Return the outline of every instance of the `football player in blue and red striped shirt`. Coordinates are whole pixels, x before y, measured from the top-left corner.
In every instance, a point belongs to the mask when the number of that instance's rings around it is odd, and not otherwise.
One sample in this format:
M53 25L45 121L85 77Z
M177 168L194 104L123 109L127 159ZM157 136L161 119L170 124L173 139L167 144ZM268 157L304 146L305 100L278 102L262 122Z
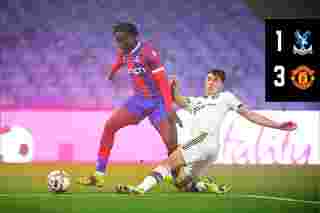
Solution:
M138 31L136 26L131 23L119 23L113 27L113 35L118 46L117 60L112 66L111 72L108 77L109 80L112 80L115 74L119 71L121 67L126 65L134 87L134 95L130 97L126 103L121 107L112 112L111 116L107 121L105 125L99 148L95 174L88 177L83 177L79 179L79 183L85 185L95 185L99 187L103 186L104 182L104 177L110 153L114 143L114 135L120 129L129 125L136 125L145 118L148 117L152 124L159 133L168 150L169 155L176 148L177 144L176 114L173 110L172 105L172 99L171 92L165 69L160 60L159 52L152 47L150 43L138 41Z

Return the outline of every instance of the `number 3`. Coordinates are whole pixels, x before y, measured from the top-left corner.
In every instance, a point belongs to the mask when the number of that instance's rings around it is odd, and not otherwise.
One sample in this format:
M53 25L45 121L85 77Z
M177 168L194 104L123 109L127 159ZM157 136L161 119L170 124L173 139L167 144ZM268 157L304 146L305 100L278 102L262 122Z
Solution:
M276 65L274 68L273 72L278 74L276 76L277 78L278 79L274 80L274 86L277 87L283 87L285 84L285 69L284 67L280 65Z

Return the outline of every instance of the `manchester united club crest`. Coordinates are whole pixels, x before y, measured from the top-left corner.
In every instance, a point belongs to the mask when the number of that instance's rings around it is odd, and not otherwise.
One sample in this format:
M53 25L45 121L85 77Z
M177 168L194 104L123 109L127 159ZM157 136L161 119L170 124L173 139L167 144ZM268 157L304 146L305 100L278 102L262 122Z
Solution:
M312 86L315 80L315 71L304 65L302 65L291 71L291 79L294 85L295 86L300 89L302 90L306 90Z

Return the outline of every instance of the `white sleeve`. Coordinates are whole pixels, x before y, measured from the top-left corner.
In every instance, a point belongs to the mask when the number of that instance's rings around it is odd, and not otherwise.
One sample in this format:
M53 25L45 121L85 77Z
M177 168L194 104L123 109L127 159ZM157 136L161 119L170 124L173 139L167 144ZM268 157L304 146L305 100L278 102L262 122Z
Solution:
M243 104L240 100L240 99L230 92L226 92L226 102L228 106L229 109L232 110L237 111Z

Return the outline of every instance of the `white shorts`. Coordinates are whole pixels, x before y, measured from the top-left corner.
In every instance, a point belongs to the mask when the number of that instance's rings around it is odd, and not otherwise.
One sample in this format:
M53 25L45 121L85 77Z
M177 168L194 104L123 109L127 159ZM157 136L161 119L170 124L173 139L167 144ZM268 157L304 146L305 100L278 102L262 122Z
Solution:
M183 157L185 162L188 165L184 167L184 171L185 175L190 176L197 176L204 175L213 162L217 160L219 152L220 146L219 141L216 139L219 137L213 136L208 135L206 136L200 135L199 137L195 138L191 141L190 141L183 145L182 152Z

